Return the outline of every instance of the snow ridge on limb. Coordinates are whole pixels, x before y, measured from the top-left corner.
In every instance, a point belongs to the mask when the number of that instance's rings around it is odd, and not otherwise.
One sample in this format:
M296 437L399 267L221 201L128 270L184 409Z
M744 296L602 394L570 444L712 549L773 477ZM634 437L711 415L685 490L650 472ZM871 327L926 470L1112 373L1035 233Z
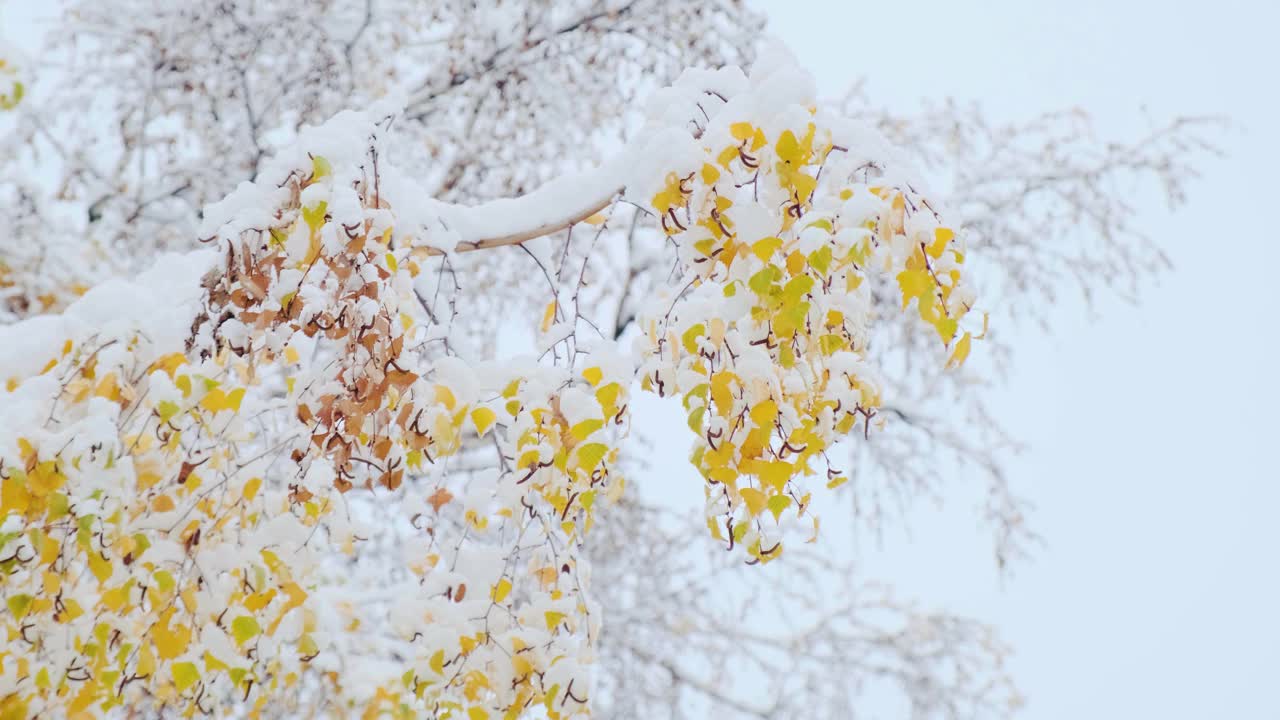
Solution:
M786 49L778 48L762 56L749 79L738 67L686 70L673 85L656 92L645 107L646 122L635 138L608 160L593 170L561 176L518 198L499 199L472 206L432 201L426 203L443 227L444 236L425 243L430 253L465 252L518 244L562 230L605 209L618 195L644 209L669 171L694 166L704 150L698 141L705 136L723 135L745 117L774 119L782 109L795 105L813 105L817 93L811 76L797 65ZM863 165L874 168L888 182L913 180L915 189L924 191L919 174L874 128L825 112L835 143Z
M605 209L618 195L644 209L669 172L693 169L704 150L700 139L728 135L733 124L749 116L764 125L786 123L777 118L786 108L816 103L816 90L812 79L782 48L764 56L750 79L737 67L686 70L673 85L656 92L645 107L646 123L633 139L608 160L592 170L563 175L522 196L492 200L472 206L429 199L414 180L400 174L390 163L381 166L381 199L396 207L397 215L424 230L415 243L429 255L474 251L518 244L565 229ZM384 137L401 111L380 105L363 112L345 111L324 124L303 129L297 142L267 163L258 182L244 183L227 198L208 207L199 233L205 238L217 232L227 237L248 228L270 224L267 215L281 197L282 181L304 164L297 155L320 156L332 166L353 159L352 152L368 156L356 164L366 176L372 171ZM903 183L910 177L916 190L923 190L919 173L873 128L824 111L834 141L855 163L875 170L885 181ZM356 136L370 139L369 149L350 142Z

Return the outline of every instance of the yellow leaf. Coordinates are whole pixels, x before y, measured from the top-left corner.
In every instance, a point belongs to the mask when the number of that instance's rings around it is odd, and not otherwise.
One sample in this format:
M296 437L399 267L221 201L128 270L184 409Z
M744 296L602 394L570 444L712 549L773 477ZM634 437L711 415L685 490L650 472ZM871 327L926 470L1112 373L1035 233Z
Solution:
M935 320L934 324L944 345L950 343L958 329L958 321L953 317L940 317Z
M479 644L476 639L469 636L461 636L459 639L459 644L463 654L470 654Z
M122 608L127 600L129 588L129 584L127 583L112 590L103 593L101 601L102 605L106 606L109 610L118 611Z
M545 611L545 619L548 630L553 630L563 622L566 617L564 613L552 611Z
M313 181L318 180L324 177L332 174L332 167L328 160L322 156L314 155L312 158L313 169L312 178Z
M586 223L592 225L601 225L607 220L603 213L596 213L582 220Z
M596 398L607 418L614 416L617 412L617 402L621 389L620 385L616 382L605 385L596 391Z
M83 614L83 609L76 600L69 598L63 601L64 608L57 616L58 622L62 623L66 623L74 620Z
M436 401L441 403L450 411L454 410L457 403L456 397L450 388L442 384L435 385Z
M578 448L577 453L579 467L588 470L595 468L600 462L608 451L608 447L601 443L590 443L582 445Z
M768 499L767 506L774 516L776 521L780 521L780 514L784 511L791 505L792 501L788 495L774 495Z
M776 251L780 249L783 243L781 239L776 237L767 237L752 243L752 252L762 261L768 263Z
M219 388L213 388L201 399L200 405L210 412L215 413L226 410L238 411L245 392L245 388L238 388L227 394Z
M792 475L794 467L788 463L775 461L760 464L757 474L763 482L781 492Z
M118 401L121 397L121 392L115 374L111 373L102 378L94 392L95 396L101 397L114 401Z
M596 431L603 427L603 421L598 419L589 419L580 422L574 425L571 430L572 436L579 442L584 440Z
M949 228L940 227L935 229L935 240L928 246L927 251L930 256L934 258L940 258L949 243L954 237L954 231Z
M965 332L961 339L957 342L952 354L946 364L947 368L958 368L964 363L970 353L971 343L971 336L969 332Z
M512 666L516 673L517 677L527 677L534 669L533 664L522 654L517 653L512 655Z
M722 166L728 169L732 161L739 158L739 147L732 145L730 145L720 152L720 153L717 157L717 162Z
M816 188L817 179L803 172L797 172L791 178L795 193L799 201L806 203Z
M152 627L151 638L158 654L161 659L173 659L185 652L190 643L191 631L189 627L181 626L171 629L168 624L173 611L172 609L162 616L162 622Z
M582 375L593 388L600 383L603 377L603 373L600 367L590 367L582 370Z
M327 201L320 201L316 207L306 207L302 208L302 215L304 220L311 230L315 231L320 228L324 224L327 213ZM321 249L317 237L313 241L313 246L305 262L310 263L318 254Z
M24 515L30 506L30 496L23 481L14 475L0 480L0 516L6 517L11 514Z
M444 652L442 649L435 652L430 659L429 664L430 668L438 675L443 675L444 669Z
M156 407L156 411L159 417L161 423L168 423L180 410L179 406L174 402L165 400L158 403Z
M6 601L9 610L15 620L21 620L26 614L31 604L33 599L31 595L23 594L9 596Z
M801 148L794 133L790 130L785 130L779 138L776 145L776 149L779 159L794 164L798 164L801 159Z
M113 570L111 563L100 555L99 551L94 550L88 551L88 562L90 570L99 581L101 583L105 582L111 577Z
M718 413L722 416L727 417L734 407L734 397L730 388L731 383L737 379L735 374L725 371L721 371L714 374L711 379L711 397L716 404Z
M540 327L542 332L547 332L550 328L554 321L557 304L554 300L546 306Z
M472 421L476 428L478 434L483 437L492 426L496 419L496 413L488 407L478 407L472 411L471 416Z
M984 339L989 328L989 313L983 313L983 329L981 333L974 337L974 339Z
M767 400L754 406L750 412L750 418L756 426L768 430L772 429L778 413L777 404L772 400Z
M753 488L744 488L740 490L741 496L749 511L754 516L759 515L761 511L765 508L767 500L764 494L760 491Z
M682 335L682 343L687 352L691 354L697 354L698 350L697 338L705 333L705 324L699 323L688 328Z
M512 587L511 581L504 577L494 586L491 595L494 602L499 603L503 602L509 594Z
M903 298L903 307L906 308L912 298L922 298L928 296L934 288L933 281L926 270L904 270L896 276L901 289Z
M791 279L784 288L783 293L784 304L789 306L797 303L807 294L811 291L814 285L814 281L812 277L808 275L800 275Z
M246 482L242 490L242 495L245 501L252 501L256 496L262 484L262 479L259 477L254 477Z
M540 462L540 452L536 449L531 449L523 453L517 461L517 469L524 469L532 467L536 465Z

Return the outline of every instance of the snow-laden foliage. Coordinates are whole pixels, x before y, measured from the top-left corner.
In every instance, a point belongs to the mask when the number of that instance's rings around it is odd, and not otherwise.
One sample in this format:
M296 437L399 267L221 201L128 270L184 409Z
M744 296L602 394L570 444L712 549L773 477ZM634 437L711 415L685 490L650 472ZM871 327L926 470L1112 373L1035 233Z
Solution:
M961 282L962 245L875 133L815 105L809 78L776 55L749 79L736 69L688 73L651 102L649 123L615 161L517 199L463 208L429 200L422 187L387 158L385 148L397 116L380 105L302 131L296 145L265 162L257 178L206 209L200 236L215 249L167 258L133 284L118 281L88 292L61 316L35 318L4 328L9 412L0 450L6 647L0 693L13 714L68 714L123 705L185 714L279 705L316 711L514 718L535 704L550 718L587 714L594 694L591 668L599 625L585 557L597 506L619 497L618 438L628 425L628 391L637 372L644 390L682 395L697 439L692 461L706 478L710 532L760 562L779 558L785 525L813 517L805 479L839 482L823 451L840 437L870 432L882 395L866 336L875 319L866 280L889 277L956 366L965 361L975 328L962 329L974 297ZM646 333L627 354L607 338L579 339L576 324L556 331L560 300L550 303L543 323L548 349L569 344L574 351L476 368L422 351L439 338L422 322L414 284L428 258L520 241L596 211L600 186L616 190L659 217L678 258L678 284L655 297L640 322ZM393 495L410 534L393 575L365 588L335 569L330 557L371 552L348 495L401 488L408 474L435 485L431 491ZM451 491L442 472L469 437L493 441L500 464ZM697 106L701 121L671 124Z
M1053 300L1110 289L1128 293L1164 262L1158 244L1143 235L1132 193L1157 184L1178 204L1195 174L1204 121L1178 117L1133 140L1097 138L1079 109L1006 124L954 102L882 111L856 90L840 109L882 132L920 167L915 171L867 132L850 139L827 104L806 118L813 91L802 73L773 73L773 89L746 93L733 71L691 74L652 103L639 100L684 69L745 65L756 50L762 20L735 0L553 0L420 3L396 0L236 0L205 4L136 0L69 1L38 55L1 50L0 91L21 81L25 97L0 117L0 322L34 318L2 330L0 418L8 468L67 486L85 464L38 465L77 447L86 402L122 411L88 436L137 456L146 490L124 492L129 513L168 513L138 504L165 495L193 519L224 512L190 549L262 540L264 519L291 512L308 531L305 548L276 520L287 576L248 551L212 568L244 580L263 629L292 601L290 580L307 593L304 634L288 623L220 652L244 658L228 673L198 662L200 707L278 715L390 710L415 690L405 663L423 660L425 640L402 631L421 617L392 614L424 587L446 596L430 610L464 633L504 578L504 607L530 599L523 582L574 603L578 580L592 593L586 616L567 611L562 629L590 642L590 705L608 717L680 717L714 713L776 718L850 715L862 694L891 690L921 718L1006 717L1018 703L1002 662L1008 651L981 622L932 609L878 587L857 561L829 547L838 531L875 532L920 496L951 497L962 471L982 479L998 562L1018 556L1031 532L1002 460L1017 435L987 409L983 389L1015 356L1000 334L1009 313L1041 322ZM686 518L642 492L673 452L628 412L647 380L652 391L682 395L709 502ZM571 542L541 545L511 539L526 518L497 516L496 487L528 475L519 488ZM845 256L876 205L904 230L886 268ZM999 313L981 347L986 363L955 369L986 323L948 316L973 279ZM133 704L170 716L177 700L129 674L114 679ZM113 558L122 520L89 503L91 545ZM781 98L801 106L785 122L755 109L721 117L722 103ZM504 338L530 329L540 362L505 360ZM147 581L120 628L159 619L144 603L166 592ZM960 263L968 243L979 272L956 288L938 264ZM872 162L836 193L831 168L847 155ZM803 149L813 122L808 169L789 174L776 155ZM851 353L865 359L849 378L812 384ZM218 250L156 262L163 248L188 250L199 236ZM958 239L928 227L942 197ZM389 236L325 220L370 215ZM757 192L777 194L771 220L751 216ZM30 543L4 566L29 583ZM323 131L301 131L349 107L366 108ZM473 636L467 667L501 651ZM811 177L816 188L807 203L781 186ZM806 276L814 285L795 307L784 293ZM817 545L789 541L813 536L819 509L828 531ZM813 452L806 433L849 441ZM599 474L565 472L600 452ZM83 690L77 663L58 702ZM191 580L191 562L169 562L170 576ZM740 565L778 558L787 539L785 559L755 573ZM0 658L9 679L25 677L26 666ZM22 387L49 405L9 402ZM924 224L919 260L906 229ZM235 276L203 275L237 257ZM68 586L93 588L92 570Z

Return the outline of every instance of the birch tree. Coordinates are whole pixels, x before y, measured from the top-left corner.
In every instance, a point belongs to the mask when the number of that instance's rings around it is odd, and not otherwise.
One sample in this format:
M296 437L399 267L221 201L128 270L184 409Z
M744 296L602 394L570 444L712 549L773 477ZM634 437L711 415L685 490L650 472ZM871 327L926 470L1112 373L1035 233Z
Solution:
M888 683L920 717L1006 716L1019 705L998 638L979 622L923 609L805 545L826 521L876 529L916 496L944 494L950 470L965 463L983 471L997 563L1015 559L1033 536L1000 455L1016 441L989 412L967 355L981 351L998 371L1014 357L981 308L994 297L1021 309L1063 294L1128 291L1165 262L1115 183L1157 182L1180 203L1200 150L1203 121L1179 118L1130 144L1097 144L1078 111L1001 126L974 108L942 103L908 115L879 111L860 92L826 103L785 53L755 58L763 22L737 3L515 3L229 2L195 7L123 0L70 4L47 52L4 95L12 120L1 198L8 217L0 279L5 294L2 555L8 637L0 689L11 714L102 712L121 705L138 712L444 716L678 716L701 708L774 718L848 713L867 686ZM645 429L630 422L630 398L644 392L679 397L707 503L690 519L637 497ZM755 632L738 619L765 606L812 621L789 633ZM771 591L746 564L785 568L789 587ZM976 294L963 271L970 247L982 261ZM502 346L514 331L530 340L516 357ZM705 560L665 550L704 542ZM55 183L26 180L35 168L55 168Z

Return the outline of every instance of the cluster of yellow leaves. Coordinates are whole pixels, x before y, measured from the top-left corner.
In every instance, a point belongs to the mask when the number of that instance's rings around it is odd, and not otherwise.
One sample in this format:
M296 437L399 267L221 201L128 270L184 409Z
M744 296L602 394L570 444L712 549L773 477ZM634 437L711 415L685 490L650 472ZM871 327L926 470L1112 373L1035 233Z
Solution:
M728 128L733 142L722 148L707 147L702 169L681 178L673 174L651 202L665 229L681 247L695 294L709 283L723 294L725 307L750 307L745 316L684 314L677 303L665 317L648 320L649 354L642 381L646 390L681 395L696 442L691 460L707 481L709 532L732 547L741 543L754 561L767 562L781 554L781 542L772 530L789 514L804 518L811 499L801 480L824 471L829 488L845 481L826 461L826 450L860 426L869 433L882 398L866 363L871 277L897 278L905 307L915 300L921 318L934 327L951 352L949 365L959 366L969 354L971 334L954 342L969 299L957 293L963 256L952 229L939 225L926 201L901 188L874 186L821 174L830 154L841 151L813 121L798 129L784 129L771 140L762 128L741 121ZM745 235L735 218L744 203L769 208L774 225L762 234Z
M613 469L619 451L609 443L609 427L623 425L626 417L626 389L616 381L604 382L600 367L590 367L583 372L590 398L600 411L572 423L561 410L560 395L542 398L533 393L521 392L524 379L513 379L502 392L509 430L508 437L516 462L517 484L529 484L549 505L560 519L564 534L571 539L579 531L589 531L593 523L593 508L598 495L606 494L612 499L622 492L623 480Z
M0 622L5 641L0 654L0 675L12 681L0 701L6 717L71 716L150 704L187 717L209 712L216 696L229 691L264 702L262 688L296 683L297 673L255 652L259 637L272 637L290 612L301 612L308 595L285 562L265 548L253 560L209 574L195 558L225 543L235 548L242 536L273 516L263 504L261 478L245 478L233 464L234 438L223 435L245 396L245 370L225 354L197 368L181 354L165 355L142 367L132 367L130 349L121 365L100 362L110 345L76 349L69 340L41 373L59 378L56 416L63 424L90 415L103 399L120 407L116 435L98 438L89 446L24 437L17 439L18 455L0 458L0 593L7 611ZM274 512L295 514L303 526L319 521L323 507L289 501ZM305 623L296 647L298 657L316 653ZM173 399L153 400L167 386ZM222 596L210 590L216 585L233 588ZM217 381L201 372L225 376Z

